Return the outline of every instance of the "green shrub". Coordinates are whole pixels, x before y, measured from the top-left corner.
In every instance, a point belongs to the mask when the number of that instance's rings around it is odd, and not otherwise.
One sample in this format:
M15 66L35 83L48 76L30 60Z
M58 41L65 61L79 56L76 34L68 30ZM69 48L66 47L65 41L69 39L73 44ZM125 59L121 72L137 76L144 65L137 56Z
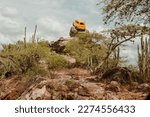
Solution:
M73 91L77 88L79 88L80 84L79 83L74 81L75 80L66 80L65 84L69 89L69 90Z
M65 61L64 57L55 53L51 53L47 59L46 62L47 60L48 69L58 69L62 68L67 67L67 64L68 66L66 59Z
M2 50L2 52L0 54L1 62L5 67L5 72L22 73L26 72L27 70L33 66L34 66L34 64L38 62L39 58L38 54L36 53L35 48L31 47L25 48L24 49L22 45L18 46L16 43L16 47L14 43L14 45L8 45L8 47Z
M78 34L77 37L79 38L71 40L67 43L67 44L65 48L65 51L75 58L76 59L78 64L82 66L87 66L85 67L89 66L93 67L97 65L98 65L98 64L104 57L106 53L106 49L107 50L103 44L103 39L104 41L105 37L101 35L96 33L91 33L93 34Z
M41 64L44 64L39 62L41 61L39 60L43 60L45 63L46 64L42 66L45 67L48 62L48 68L51 69L58 68L66 66L66 62L64 58L61 56L57 54L50 49L47 41L42 41L37 44L27 43L25 47L23 42L19 41L15 44L13 44L3 45L3 49L0 53L0 74L1 76L4 75L9 72L15 74L29 74L33 75L41 73L46 71L46 69L45 68L41 68Z

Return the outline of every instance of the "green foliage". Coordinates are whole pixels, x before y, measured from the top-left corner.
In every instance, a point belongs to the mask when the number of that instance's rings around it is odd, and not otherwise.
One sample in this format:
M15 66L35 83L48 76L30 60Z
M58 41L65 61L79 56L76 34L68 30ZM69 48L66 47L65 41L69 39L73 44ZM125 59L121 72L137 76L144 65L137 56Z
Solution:
M56 69L61 67L66 66L66 62L64 58L61 56L53 52L49 47L49 45L47 41L42 41L37 44L27 43L25 48L23 41L19 41L15 44L13 44L3 45L3 49L0 53L0 76L2 76L6 74L6 73L15 74L26 74L30 75L45 74L47 71L47 62L48 64L48 68L51 69ZM45 62L44 63L40 63L41 60Z
M35 48L31 46L31 44L28 45L28 48L24 48L24 47L21 43L17 43L15 44L10 44L6 46L5 47L0 54L1 61L0 62L5 66L3 70L0 70L0 71L4 72L19 73L23 73L25 72L35 64L37 64L37 63L39 59L39 55L37 53ZM2 72L1 74L3 74Z
M126 22L133 22L138 24L145 23L143 24L148 24L149 26L149 16L150 6L149 8L150 1L148 0L131 0L133 1L129 0L100 0L101 3L103 3L103 10L106 14L105 19L104 18L105 23L106 23L110 22L115 21L116 24L119 24L124 22L128 23Z
M82 34L82 33L77 35L78 38L76 39L70 40L67 44L65 50L68 53L72 56L76 58L78 64L82 66L90 67L95 66L100 62L98 61L101 61L105 55L107 50L106 49L103 43L103 39L104 40L107 38L102 35L96 33L88 34Z
M48 76L49 74L49 72L45 69L41 67L39 66L41 65L34 65L34 66L30 68L26 71L25 75L32 78L32 77L37 75L44 76Z
M66 80L65 85L72 91L80 86L79 83L78 83L73 80Z
M64 67L68 67L66 66L68 65L66 59L65 61L64 57L55 53L51 53L51 55L49 55L49 56L46 61L47 61L48 67L48 69L59 69Z
M131 36L133 38L141 36L141 34L143 34L147 35L145 34L149 35L150 29L150 27L143 26L137 25L133 25L129 24L131 25L124 25L120 27L114 29L112 33L114 33L117 37L122 38L126 38L124 37Z
M44 40L42 40L38 42L38 46L39 45L43 47L49 47L49 42Z

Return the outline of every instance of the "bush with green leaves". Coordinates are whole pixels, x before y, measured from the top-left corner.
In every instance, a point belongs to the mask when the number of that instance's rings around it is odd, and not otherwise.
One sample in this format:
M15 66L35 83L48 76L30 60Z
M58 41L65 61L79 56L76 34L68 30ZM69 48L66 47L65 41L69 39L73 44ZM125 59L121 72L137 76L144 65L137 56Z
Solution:
M48 45L48 43L47 41L43 41L36 44L28 43L26 45L26 47L25 47L23 42L20 41L15 44L13 44L3 45L3 48L1 52L0 53L0 76L2 76L6 74L6 73L15 74L26 74L27 72L30 74L39 74L40 72L44 72L45 68L44 67L42 68L40 64L42 64L46 66L48 65L48 68L51 69L56 69L61 67L66 66L66 62L64 58L51 50ZM44 63L39 63L40 61L44 61Z
M77 64L81 66L89 67L93 67L97 66L98 63L103 59L105 55L107 50L103 42L103 41L107 38L102 35L97 33L82 34L82 33L77 35L77 38L70 40L66 45L65 49L66 53L68 53L72 56L77 60Z
M66 60L63 56L60 55L55 53L51 53L51 55L49 55L49 56L46 61L47 61L48 69L58 69L63 68L68 66L68 64Z
M0 70L0 71L4 72L17 73L17 74L19 73L23 73L25 72L35 64L37 64L38 60L39 60L39 56L36 51L34 47L33 48L31 44L28 45L28 48L23 48L25 47L21 44L17 44L19 43L15 44L10 44L5 47L0 54L1 61L0 62L3 64L4 68L3 66L4 71L2 70Z

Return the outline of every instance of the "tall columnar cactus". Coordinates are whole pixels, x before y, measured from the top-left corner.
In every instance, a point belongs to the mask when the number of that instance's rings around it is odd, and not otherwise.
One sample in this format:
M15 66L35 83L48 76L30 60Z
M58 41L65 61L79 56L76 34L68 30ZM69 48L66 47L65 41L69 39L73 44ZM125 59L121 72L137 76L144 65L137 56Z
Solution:
M24 46L26 49L26 28L25 26L24 38Z
M32 42L33 44L36 43L36 35L37 29L37 25L35 25L34 35L33 33L32 38Z
M141 46L139 47L138 45L138 64L141 76L143 76L146 80L150 80L150 36L149 38L145 37L145 39L143 35L141 37Z

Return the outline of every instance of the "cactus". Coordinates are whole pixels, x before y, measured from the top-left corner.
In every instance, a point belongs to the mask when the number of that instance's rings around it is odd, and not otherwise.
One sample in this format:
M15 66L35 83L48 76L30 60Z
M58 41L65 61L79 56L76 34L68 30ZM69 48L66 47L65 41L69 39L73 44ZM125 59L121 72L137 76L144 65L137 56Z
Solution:
M26 49L26 28L25 26L24 38L24 46Z
M32 42L33 44L36 43L36 35L37 29L37 25L35 25L35 29L33 34L32 37Z
M143 34L141 37L141 43L140 48L138 44L138 65L141 76L144 77L145 80L150 80L150 38L146 37L144 38Z

